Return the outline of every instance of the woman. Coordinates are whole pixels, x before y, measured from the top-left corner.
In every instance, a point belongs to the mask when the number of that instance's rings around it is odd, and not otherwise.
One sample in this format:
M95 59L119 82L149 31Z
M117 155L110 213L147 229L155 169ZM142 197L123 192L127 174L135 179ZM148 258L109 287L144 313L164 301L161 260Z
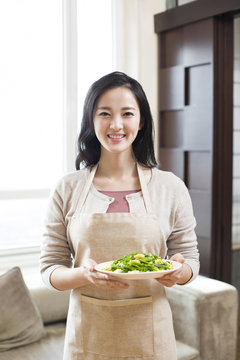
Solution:
M152 118L148 102L141 86L137 81L120 72L114 72L96 81L91 87L85 99L81 130L78 141L77 171L67 175L59 182L51 198L46 219L46 227L41 256L41 270L43 279L48 286L61 290L72 289L69 308L64 353L64 359L98 360L119 359L176 359L176 348L170 309L165 295L164 286L183 284L196 277L199 269L197 243L194 230L195 224L190 198L187 189L181 180L171 173L157 170L153 147L152 126ZM154 253L164 258L168 255L174 260L182 263L182 268L157 279L120 281L96 271L94 265L134 252Z

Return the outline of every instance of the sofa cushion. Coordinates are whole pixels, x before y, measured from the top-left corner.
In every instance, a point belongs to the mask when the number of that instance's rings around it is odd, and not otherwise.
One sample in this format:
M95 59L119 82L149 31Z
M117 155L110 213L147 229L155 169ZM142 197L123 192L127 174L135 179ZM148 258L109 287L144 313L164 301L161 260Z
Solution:
M177 359L180 360L200 360L200 355L198 350L179 341L177 341Z
M50 325L45 325L46 332L46 336L42 339L37 342L17 348L4 352L0 352L0 360L59 360L63 360L63 352L65 333L65 322L61 322Z
M69 299L69 291L55 291L49 289L44 285L38 287L29 289L32 297L40 312L44 324L65 320L67 316Z
M208 278L199 275L194 281L183 286L177 285L170 288L165 288L166 292L173 314L174 329L177 340L198 350L200 354L201 359L214 359L223 360L236 358L237 330L238 298L237 289L232 285L216 280Z
M52 289L48 289L43 282L38 268L34 270L34 268L30 271L23 268L22 271L25 282L30 292L32 298L34 302L38 308L42 318L44 324L62 321L66 319L68 311L69 299L70 291L61 291Z
M0 276L0 352L2 352L16 347L32 343L42 338L45 334L43 323L39 312L32 299L29 291L23 279L21 271L19 267L15 267L4 274Z

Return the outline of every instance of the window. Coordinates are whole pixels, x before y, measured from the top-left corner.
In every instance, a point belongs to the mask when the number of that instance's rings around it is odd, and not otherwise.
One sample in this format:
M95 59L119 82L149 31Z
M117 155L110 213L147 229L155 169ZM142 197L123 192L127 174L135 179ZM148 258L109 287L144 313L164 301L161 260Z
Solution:
M1 253L5 250L39 245L42 231L42 220L49 190L57 179L62 173L62 132L63 128L62 113L62 6L58 0L23 0L0 1L0 40L1 46L0 69L0 105L0 157L1 167L0 190L0 243Z
M0 69L0 119L0 156L1 166L0 189L0 256L16 255L16 262L19 262L19 254L38 253L43 229L43 222L50 190L64 173L72 167L65 164L70 158L74 164L76 136L83 102L87 89L94 80L106 73L112 71L111 2L107 0L99 2L98 0L79 1L41 0L9 0L0 2L0 40L1 46ZM69 114L69 108L76 106L76 111ZM67 146L71 144L73 151Z
M81 118L82 108L86 93L88 89L95 80L112 71L113 66L112 51L112 10L111 1L107 0L90 0L86 1L79 1L77 13L78 15L77 27L78 41L78 64L80 65L78 68L78 98L79 100L78 105L79 119ZM86 71L88 71L87 77L86 75ZM85 13L89 14L87 17Z

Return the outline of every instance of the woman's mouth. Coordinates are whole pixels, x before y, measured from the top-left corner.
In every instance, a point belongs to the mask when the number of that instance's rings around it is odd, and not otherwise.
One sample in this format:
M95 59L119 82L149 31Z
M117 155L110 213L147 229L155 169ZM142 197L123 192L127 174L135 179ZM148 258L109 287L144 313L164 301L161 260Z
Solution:
M110 134L106 135L109 136L107 137L114 141L119 141L125 137L127 135L123 134Z

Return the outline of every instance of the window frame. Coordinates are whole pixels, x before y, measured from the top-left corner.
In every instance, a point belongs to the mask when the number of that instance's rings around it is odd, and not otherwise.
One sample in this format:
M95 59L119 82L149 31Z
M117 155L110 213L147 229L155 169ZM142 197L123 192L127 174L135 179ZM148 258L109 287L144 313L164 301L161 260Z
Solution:
M77 0L62 0L62 22L63 66L63 75L62 79L63 91L63 106L62 111L63 115L62 119L63 123L63 162L62 166L64 174L75 170L74 161L76 153L76 144L77 122L78 117L77 110L77 100L78 96L77 81L77 55L78 51L77 46ZM32 267L39 263L40 246L31 246L1 249L0 256L0 272L1 272L13 266L17 266L20 264L25 267ZM29 199L33 198L37 199L44 198L48 199L51 188L46 189L34 189L18 190L0 191L0 200L21 199Z

